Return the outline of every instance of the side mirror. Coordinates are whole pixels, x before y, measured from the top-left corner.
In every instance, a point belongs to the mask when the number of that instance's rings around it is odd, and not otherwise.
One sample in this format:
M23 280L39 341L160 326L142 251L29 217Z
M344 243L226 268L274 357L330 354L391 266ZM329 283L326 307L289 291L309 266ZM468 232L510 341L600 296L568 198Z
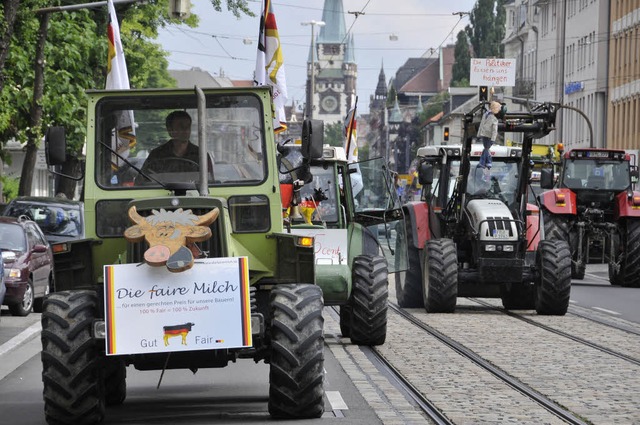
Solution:
M633 183L637 183L639 179L639 174L638 167L634 165L635 166L631 166L630 172L631 182Z
M66 159L66 144L65 131L64 127L57 126L47 128L44 140L45 144L45 153L46 161L49 166L53 166L63 164Z
M308 119L303 121L302 132L302 154L305 159L315 159L322 158L323 149L322 151L324 136L324 121L320 120L310 120Z
M422 185L429 185L433 183L433 165L426 163L422 163L419 168L418 175L419 183Z
M33 252L38 253L42 253L47 252L48 249L47 246L40 244L35 244L33 247Z
M540 181L540 187L543 189L552 189L554 185L554 174L552 169L548 168L544 168L541 170Z

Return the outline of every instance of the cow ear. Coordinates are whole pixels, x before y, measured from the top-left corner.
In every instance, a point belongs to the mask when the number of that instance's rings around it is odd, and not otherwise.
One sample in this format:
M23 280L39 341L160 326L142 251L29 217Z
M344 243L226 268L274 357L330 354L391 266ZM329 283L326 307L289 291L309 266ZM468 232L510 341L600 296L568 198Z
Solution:
M124 236L128 241L133 242L138 242L142 241L144 237L144 233L140 225L135 225L126 229L124 233Z
M166 263L167 269L171 272L180 272L189 269L193 266L194 261L193 256L191 252L187 247L181 246L175 253L170 256Z
M188 242L199 242L204 241L210 238L212 234L210 228L202 226L190 226L188 232L186 236Z

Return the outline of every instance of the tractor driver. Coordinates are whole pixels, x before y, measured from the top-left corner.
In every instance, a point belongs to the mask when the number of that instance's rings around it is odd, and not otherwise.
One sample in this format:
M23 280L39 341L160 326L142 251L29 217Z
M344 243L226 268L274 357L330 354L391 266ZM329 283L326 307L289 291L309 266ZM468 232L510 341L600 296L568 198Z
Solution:
M142 170L143 174L156 173L168 173L193 172L198 171L199 155L199 151L198 147L190 142L192 120L190 116L186 111L181 110L177 110L170 113L166 118L165 122L167 131L171 140L152 150L142 166ZM141 174L137 178L137 183L143 183L147 180Z

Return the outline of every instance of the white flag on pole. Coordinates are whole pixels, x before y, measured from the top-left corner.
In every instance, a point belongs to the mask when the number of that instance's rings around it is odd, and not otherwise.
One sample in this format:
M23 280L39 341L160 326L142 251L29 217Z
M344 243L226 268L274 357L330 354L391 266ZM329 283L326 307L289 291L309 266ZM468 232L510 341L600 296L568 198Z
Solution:
M270 0L264 0L264 7L260 22L260 28L258 40L258 47L254 80L255 85L267 85L271 86L273 95L273 101L275 109L274 126L274 132L284 131L287 127L286 122L285 105L288 98L282 50L279 38L275 17Z
M108 30L108 69L106 83L106 89L130 89L126 63L120 35L118 20L112 0L108 0L109 21ZM126 158L129 154L129 150L135 145L136 141L134 126L133 110L124 110L119 112L116 118L116 128L112 137L112 147L117 153ZM112 155L112 168L117 169L123 162L116 155Z

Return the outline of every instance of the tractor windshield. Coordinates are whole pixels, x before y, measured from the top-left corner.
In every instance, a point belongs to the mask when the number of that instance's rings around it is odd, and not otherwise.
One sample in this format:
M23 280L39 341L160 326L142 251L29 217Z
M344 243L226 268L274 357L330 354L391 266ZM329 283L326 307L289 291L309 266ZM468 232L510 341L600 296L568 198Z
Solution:
M204 119L204 136L206 140L206 164L200 164L199 144L198 140L199 122L196 97L192 95L178 96L154 96L130 98L104 97L97 106L95 142L96 146L95 176L98 185L106 189L124 189L157 188L169 183L198 183L200 167L206 167L209 185L221 186L240 185L257 185L266 178L266 162L263 157L264 147L263 113L260 100L254 95L240 94L224 95L207 95Z
M562 180L562 185L570 189L594 189L620 191L627 189L631 185L629 163L626 161L604 160L592 159L568 159L565 164Z
M467 185L467 195L482 197L500 199L510 206L516 199L516 194L518 186L518 161L493 158L491 169L481 168L475 159L470 162L471 170Z

